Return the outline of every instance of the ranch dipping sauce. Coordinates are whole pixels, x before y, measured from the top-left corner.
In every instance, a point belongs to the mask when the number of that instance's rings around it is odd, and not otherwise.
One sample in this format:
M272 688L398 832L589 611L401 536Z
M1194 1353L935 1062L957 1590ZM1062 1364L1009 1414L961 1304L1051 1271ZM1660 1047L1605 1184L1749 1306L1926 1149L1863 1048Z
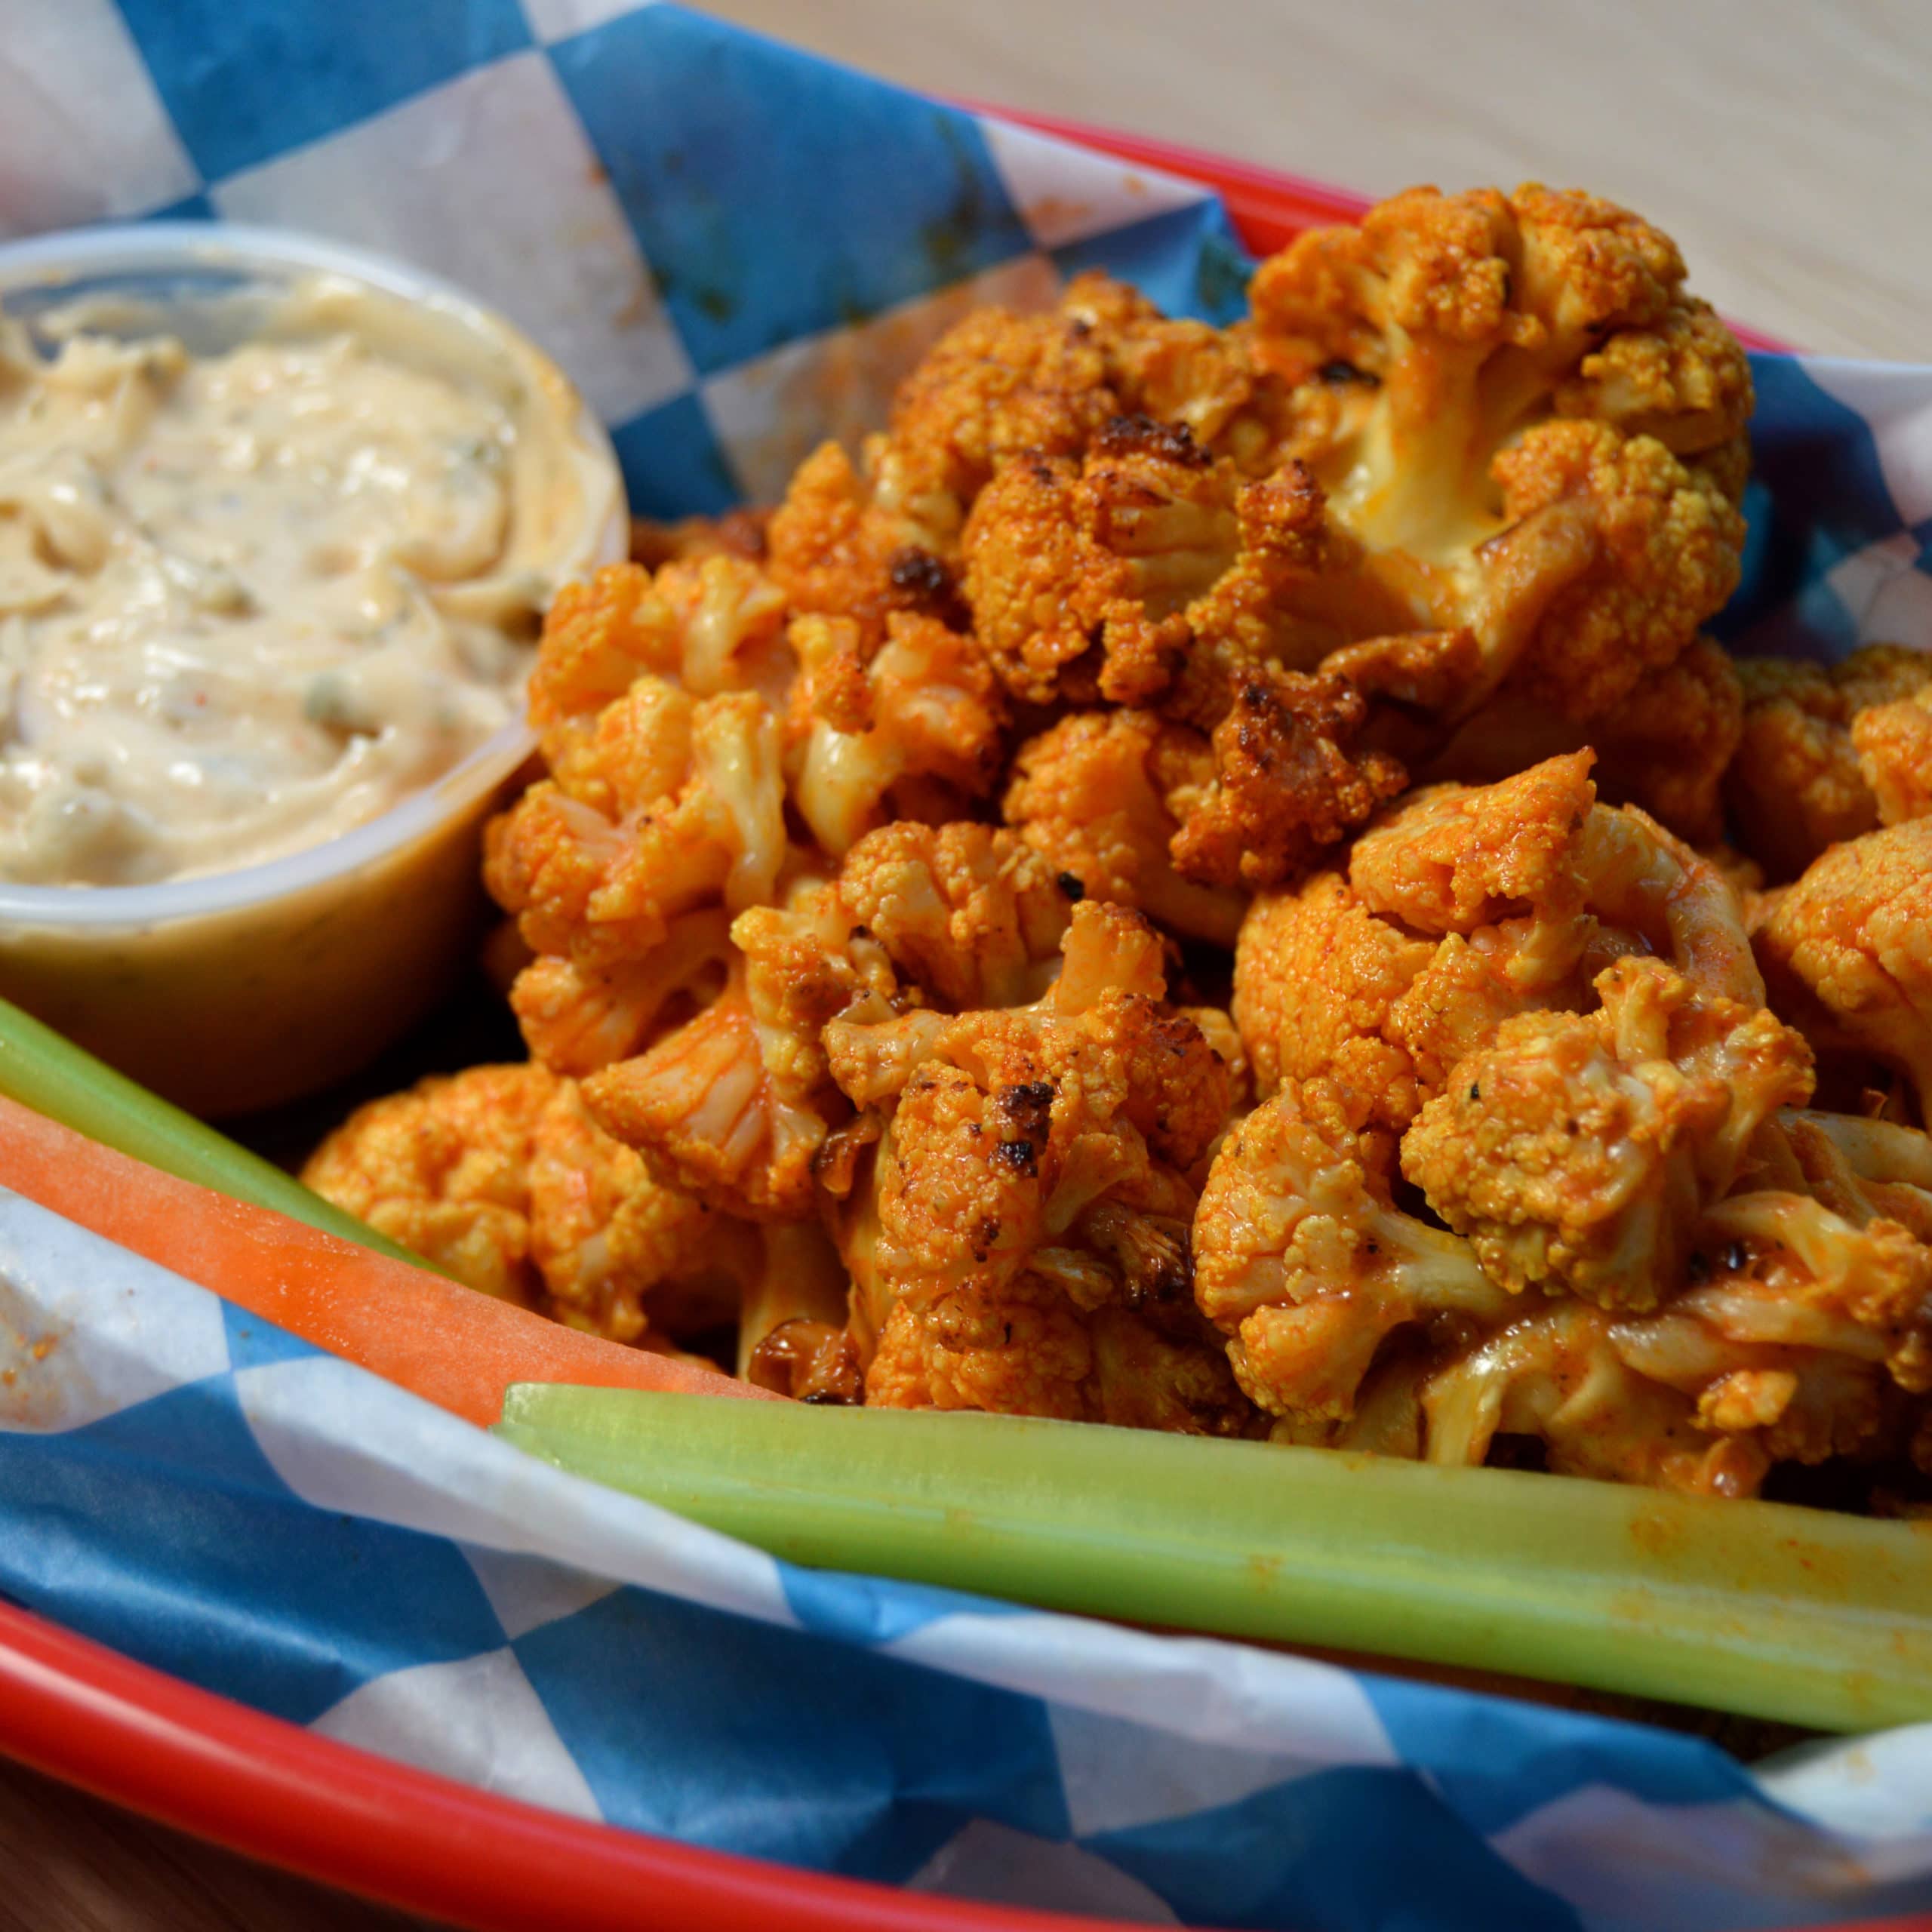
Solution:
M518 715L538 623L571 536L585 525L589 491L573 442L577 399L555 371L488 352L447 318L348 279L313 275L277 303L269 325L236 346L198 357L172 337L101 334L85 304L38 324L58 352L46 355L20 322L0 316L0 880L38 885L130 886L238 869L316 844L371 819L443 774Z

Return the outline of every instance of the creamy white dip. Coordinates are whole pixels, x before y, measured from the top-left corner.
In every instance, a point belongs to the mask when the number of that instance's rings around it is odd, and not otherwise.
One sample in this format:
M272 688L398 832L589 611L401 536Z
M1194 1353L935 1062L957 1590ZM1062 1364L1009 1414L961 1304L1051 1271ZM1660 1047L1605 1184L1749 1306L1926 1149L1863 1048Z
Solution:
M0 317L0 878L38 884L131 885L241 867L318 843L373 817L447 771L518 714L560 526L571 521L558 411L420 352L392 298L333 280L300 292L299 325L204 358L165 335L128 341L81 329L45 355L19 324Z

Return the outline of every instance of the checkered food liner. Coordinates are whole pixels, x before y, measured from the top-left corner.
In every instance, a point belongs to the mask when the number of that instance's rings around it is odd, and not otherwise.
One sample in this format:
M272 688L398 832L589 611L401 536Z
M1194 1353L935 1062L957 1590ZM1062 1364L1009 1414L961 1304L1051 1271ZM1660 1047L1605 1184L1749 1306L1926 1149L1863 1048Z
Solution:
M542 1805L734 1850L928 1889L1143 1920L1363 1932L1391 1925L1671 1929L1786 1925L1932 1906L1932 1725L1811 1749L1749 1770L1704 1740L1213 1641L1153 1636L914 1586L804 1571L548 1467L14 1196L0 1201L0 1592L149 1663L329 1735ZM673 7L604 0L0 0L0 233L158 215L287 224L388 251L462 283L525 325L572 374L614 429L640 510L678 515L774 495L811 441L875 423L892 382L949 318L977 302L1045 303L1068 273L1099 264L1131 278L1173 312L1225 317L1243 270L1220 205L1201 189L912 96ZM1746 582L1719 629L1752 649L1835 654L1861 641L1932 639L1932 371L1763 356Z

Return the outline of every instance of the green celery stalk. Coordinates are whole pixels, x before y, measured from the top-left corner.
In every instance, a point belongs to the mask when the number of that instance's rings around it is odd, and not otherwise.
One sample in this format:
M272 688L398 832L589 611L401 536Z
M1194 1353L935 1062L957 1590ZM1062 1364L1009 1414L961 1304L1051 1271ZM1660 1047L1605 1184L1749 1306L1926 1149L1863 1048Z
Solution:
M8 1001L0 999L0 1093L94 1140L160 1170L415 1266L432 1266L312 1192L289 1174L115 1070Z
M498 1433L556 1466L648 1499L792 1561L938 1584L1116 1619L1507 1672L1838 1730L1932 1718L1932 1535L1920 1527L1782 1506L1682 1496L1526 1472L1438 1467L1334 1452L1020 1418L715 1402L701 1397L528 1384L509 1391Z

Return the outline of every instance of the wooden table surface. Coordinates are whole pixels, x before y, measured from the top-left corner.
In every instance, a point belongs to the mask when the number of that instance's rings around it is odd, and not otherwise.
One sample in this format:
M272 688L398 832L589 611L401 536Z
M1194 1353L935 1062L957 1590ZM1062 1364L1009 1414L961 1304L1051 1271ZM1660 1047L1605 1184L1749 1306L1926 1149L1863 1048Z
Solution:
M1678 239L1696 288L1729 314L1810 350L1932 361L1932 7L1917 0L706 0L710 11L917 87L1112 125L1252 160L1377 195L1431 180L1446 189L1537 180L1594 189L1636 208Z
M1696 287L1731 315L1811 350L1932 361L1932 8L1916 0L712 0L712 11L918 87L1103 123L1250 159L1377 194L1427 180L1451 187L1534 178L1598 189L1641 210L1678 238ZM0 1932L395 1932L420 1923L331 1894L133 1820L14 1767L0 1765Z

